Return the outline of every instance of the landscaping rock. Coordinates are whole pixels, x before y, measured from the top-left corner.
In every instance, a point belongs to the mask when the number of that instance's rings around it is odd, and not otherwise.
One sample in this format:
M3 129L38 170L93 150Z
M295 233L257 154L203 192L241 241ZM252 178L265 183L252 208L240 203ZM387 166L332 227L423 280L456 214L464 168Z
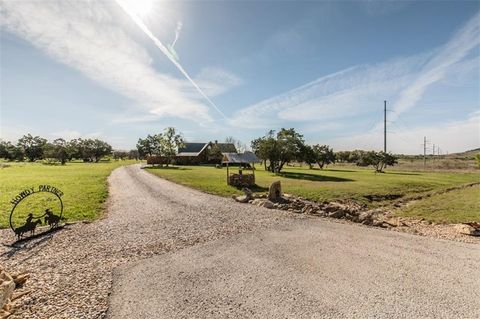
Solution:
M475 236L480 236L480 231L477 230L473 227L469 225L465 224L456 224L455 227L456 231L461 234Z
M30 274L23 272L24 273L12 274L11 276L17 288L18 288L24 285L27 280L28 279L30 278Z
M339 210L335 211L328 213L328 216L334 218L340 218L344 217L346 213L345 212L344 210Z
M271 201L277 201L282 198L281 182L279 181L277 181L272 183L269 189L268 199Z
M252 191L247 188L243 188L245 195L239 196L233 196L234 200L238 202L244 203L248 203L249 201L253 199L253 195Z
M369 225L372 223L372 219L373 213L372 211L365 211L367 212L363 212L358 215L358 222L361 223L368 225Z
M2 309L9 301L12 295L15 288L15 283L13 279L7 272L2 269L0 273L0 309Z
M264 199L254 199L252 202L252 204L262 207L264 207L270 209L274 208L274 203L271 202L271 201Z

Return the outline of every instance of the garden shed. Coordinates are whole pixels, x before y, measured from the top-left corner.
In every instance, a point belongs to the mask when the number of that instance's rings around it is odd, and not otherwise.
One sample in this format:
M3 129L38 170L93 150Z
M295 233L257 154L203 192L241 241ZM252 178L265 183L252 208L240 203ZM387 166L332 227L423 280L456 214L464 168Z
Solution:
M255 185L255 163L261 163L261 160L252 152L245 152L243 153L224 153L222 163L226 165L227 171L227 185L247 187ZM230 167L233 166L238 167L238 173L230 173ZM251 171L251 174L245 174L244 171Z

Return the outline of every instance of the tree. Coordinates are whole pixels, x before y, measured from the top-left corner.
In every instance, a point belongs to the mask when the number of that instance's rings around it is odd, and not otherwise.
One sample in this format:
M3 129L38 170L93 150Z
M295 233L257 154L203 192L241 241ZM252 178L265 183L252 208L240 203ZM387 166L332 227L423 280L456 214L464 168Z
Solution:
M43 157L43 149L47 141L47 140L38 136L33 136L29 133L18 140L17 146L21 148L28 159L32 162Z
M133 149L128 152L128 158L131 159L139 160L140 156L138 151L137 149Z
M374 166L376 172L383 172L386 167L395 165L397 162L397 157L389 153L382 152L368 151L356 151L359 156L357 163L358 166Z
M310 145L304 145L301 151L302 155L302 161L308 164L310 169L314 168L313 167L313 164L317 162L317 158L315 153L313 149Z
M68 159L71 160L75 158L76 159L83 159L83 156L82 139L71 139L67 144L67 149Z
M67 147L71 152L70 157L79 158L83 159L84 162L99 162L103 156L112 155L112 147L108 143L98 139L83 139L79 139L73 140L69 143Z
M304 148L304 140L302 135L296 132L293 128L289 129L282 128L276 135L274 131L270 131L263 137L253 140L251 144L253 150L257 155L260 158L264 161L266 169L272 172L281 172L285 164L294 160L302 160L302 151ZM266 166L267 159L269 162L269 167Z
M112 153L114 159L117 160L124 160L129 157L129 152L120 150L114 150Z
M234 145L238 153L244 153L245 152L247 148L246 145L239 140L236 139L230 136L225 139L225 143L232 144Z
M164 133L157 136L161 150L159 155L165 156L167 159L167 167L171 162L172 158L177 154L178 149L184 147L185 143L183 138L180 133L178 135L174 127L169 127L164 130Z
M159 135L146 135L148 136L144 139L139 139L136 146L140 157L144 158L147 156L151 156L155 154L159 155L160 151Z
M208 152L208 160L209 162L213 162L220 165L223 159L223 155L219 146L218 143L214 143L211 148Z
M112 146L108 144L108 143L101 140L97 139L92 140L90 139L87 144L89 145L88 151L90 159L95 162L99 162L102 157L109 155L111 155L112 151Z
M279 153L279 165L275 171L280 172L285 164L295 160L301 160L302 156L301 150L302 150L304 146L304 142L303 135L299 134L293 128L287 129L282 128L277 134L277 139L280 152Z
M255 139L251 143L251 147L253 151L264 163L265 170L273 171L274 165L273 163L277 161L279 156L278 153L277 141L275 137L275 131L271 130L263 137ZM270 161L270 165L267 168L267 160Z
M357 163L358 165L358 162L361 158L364 152L364 151L359 150L355 150L351 152L350 153L347 161L350 163Z
M17 160L18 161L23 161L25 156L22 148L18 147L14 145L10 142L2 141L0 141L0 158L3 158L9 161Z
M53 143L49 143L45 144L43 151L45 160L46 159L53 159L59 162L64 166L69 157L68 154L68 144L64 139L60 138L53 140Z
M7 159L9 154L8 153L7 145L8 146L7 142L0 140L0 158L2 158Z
M335 155L336 161L345 163L348 162L349 162L349 158L351 153L350 151L338 151L340 152L336 152Z
M316 161L320 168L321 169L323 169L325 165L327 165L335 162L335 155L332 148L331 148L327 145L321 145L321 146L317 144L313 146L313 151L315 155Z

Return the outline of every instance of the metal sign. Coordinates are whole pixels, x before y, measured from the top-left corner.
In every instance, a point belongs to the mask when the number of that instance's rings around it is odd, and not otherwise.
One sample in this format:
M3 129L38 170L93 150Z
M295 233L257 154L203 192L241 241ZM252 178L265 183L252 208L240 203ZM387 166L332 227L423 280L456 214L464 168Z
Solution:
M12 208L10 214L9 221L10 227L19 240L25 235L34 236L37 229L46 232L58 227L63 215L63 205L62 196L65 194L57 188L49 185L40 185L37 187L33 187L26 189L21 192L11 200ZM38 194L42 194L45 196L39 197ZM24 206L20 203L26 203ZM38 206L41 207L39 212Z

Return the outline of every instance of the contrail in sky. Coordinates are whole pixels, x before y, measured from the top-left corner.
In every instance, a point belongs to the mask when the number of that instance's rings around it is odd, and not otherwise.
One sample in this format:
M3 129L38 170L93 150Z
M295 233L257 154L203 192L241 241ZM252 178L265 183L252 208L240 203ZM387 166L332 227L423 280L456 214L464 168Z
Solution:
M183 25L181 21L180 20L177 24L177 27L175 32L175 36L174 40L171 45L172 49L174 47L179 37L179 35Z
M196 89L223 118L228 119L225 115L217 106L202 90L195 82L186 71L169 51L162 43L161 41L156 38L153 34L143 22L135 13L131 12L125 4L120 0L116 0L117 3L123 10L137 25L154 43L167 57L177 68L189 81ZM176 40L172 43L174 44ZM178 31L178 25L177 28Z

